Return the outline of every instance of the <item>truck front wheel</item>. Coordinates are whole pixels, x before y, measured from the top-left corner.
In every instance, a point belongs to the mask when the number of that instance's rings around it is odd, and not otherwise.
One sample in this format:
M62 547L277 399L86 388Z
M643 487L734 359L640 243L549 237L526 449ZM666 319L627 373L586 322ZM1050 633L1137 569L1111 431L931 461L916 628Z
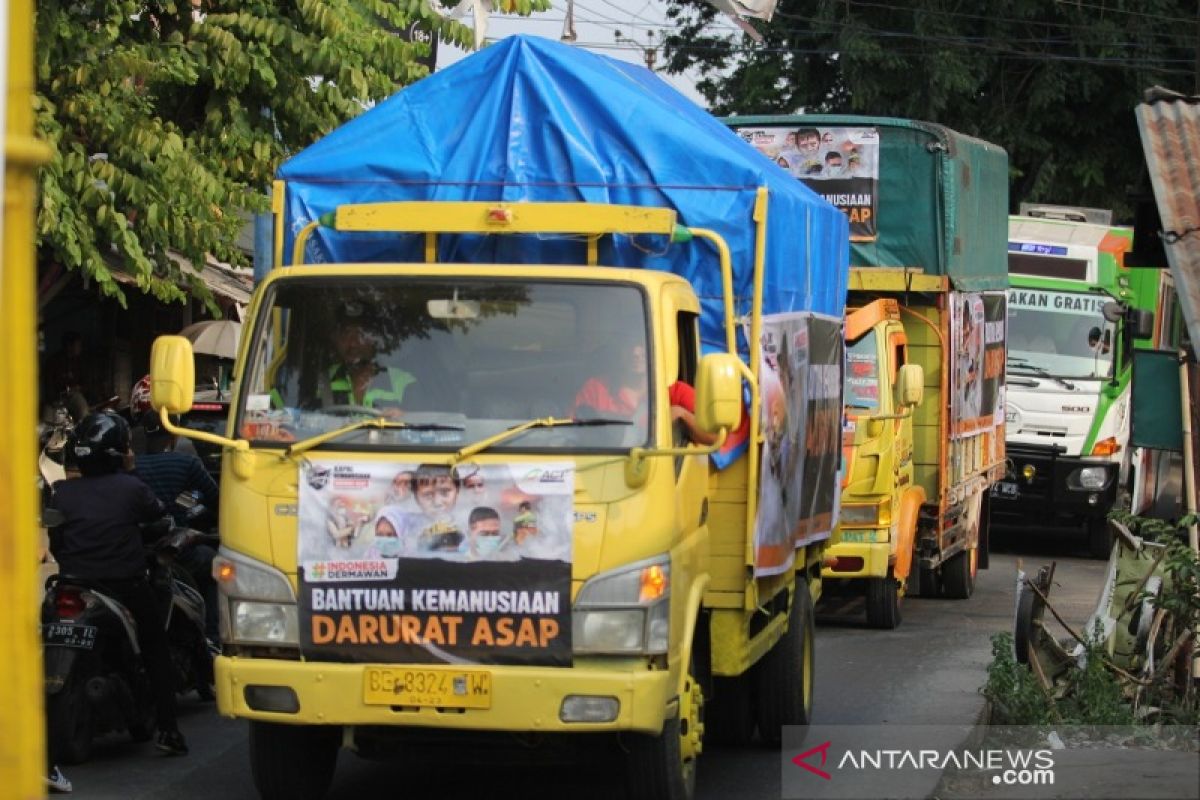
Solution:
M753 671L748 671L736 677L714 677L713 682L713 696L706 699L706 740L716 744L735 745L746 745L753 739L756 723L754 700Z
M253 780L262 800L320 800L326 793L332 781L340 743L341 729L337 727L310 727L276 724L251 721L250 725L249 748Z
M759 734L765 744L777 744L781 741L783 725L807 725L812 717L814 652L813 644L814 612L807 585L798 580L786 632L780 640L764 657L755 668L757 687L757 713Z
M895 629L901 623L901 595L899 582L890 574L885 577L868 578L866 588L866 612L868 624L874 628L887 629Z
M627 738L629 796L634 800L691 800L695 795L696 766L702 747L704 731L704 692L695 677L694 661L690 664L677 711L664 722L662 731L659 735L633 734Z
M1089 554L1093 559L1108 560L1111 554L1114 538L1106 517L1093 517L1086 520L1086 531L1088 539Z

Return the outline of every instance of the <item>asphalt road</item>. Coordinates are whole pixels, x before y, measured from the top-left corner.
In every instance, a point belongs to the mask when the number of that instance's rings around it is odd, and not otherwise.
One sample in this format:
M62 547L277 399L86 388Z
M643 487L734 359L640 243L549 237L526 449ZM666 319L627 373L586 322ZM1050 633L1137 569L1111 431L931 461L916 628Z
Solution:
M903 622L896 631L867 629L858 603L818 608L815 720L830 724L975 724L984 704L979 692L991 654L990 635L1011 628L1017 560L1030 572L1054 559L1059 563L1051 601L1071 623L1082 623L1095 604L1105 565L1083 558L1083 539L1044 530L996 530L990 570L981 571L975 595L968 601L909 599L903 605ZM365 761L343 750L330 799L394 796L448 800L505 796L595 798L614 800L622 796L619 760L613 752L599 751L584 764L518 764L509 754L500 762L465 747L439 758L403 758L387 762ZM256 796L249 768L245 723L217 717L212 706L188 699L181 701L181 724L193 751L185 758L160 757L149 748L115 736L100 742L92 762L65 770L76 786L73 796L88 800L134 800L138 798L170 798L174 800L253 800ZM781 754L774 748L709 746L700 761L698 796L704 800L781 797Z

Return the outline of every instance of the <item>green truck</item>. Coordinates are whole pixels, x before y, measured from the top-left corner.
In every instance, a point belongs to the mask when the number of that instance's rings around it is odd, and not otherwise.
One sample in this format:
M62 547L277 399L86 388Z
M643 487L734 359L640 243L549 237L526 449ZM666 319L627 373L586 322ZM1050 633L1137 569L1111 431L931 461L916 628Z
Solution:
M1124 261L1134 242L1132 229L1111 225L1111 212L1058 206L1023 206L1021 215L1010 218L1008 255L1012 286L1009 298L1010 351L1008 356L1007 445L1013 469L993 490L994 511L1008 519L1082 524L1092 557L1107 559L1112 548L1112 534L1105 517L1115 506L1128 509L1144 456L1130 449L1130 397L1133 349L1154 346L1154 319L1166 289L1161 269L1130 269Z
M846 317L846 363L841 507L823 571L826 592L865 594L868 623L892 629L899 624L904 595L970 597L978 568L987 566L989 489L1005 475L1004 384L1006 298L1007 156L1002 148L931 123L891 118L833 115L736 117L725 120L744 139L849 216L852 268Z

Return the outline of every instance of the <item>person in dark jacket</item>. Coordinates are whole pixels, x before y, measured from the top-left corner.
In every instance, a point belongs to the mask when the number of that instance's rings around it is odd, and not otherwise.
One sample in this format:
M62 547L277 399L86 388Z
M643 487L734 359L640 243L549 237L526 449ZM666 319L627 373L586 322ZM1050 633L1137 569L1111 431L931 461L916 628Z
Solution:
M172 670L164 625L148 575L141 525L159 521L167 511L146 484L127 471L133 465L128 422L112 412L91 413L78 425L72 451L83 477L54 483L52 503L64 520L50 531L50 547L62 574L97 583L129 611L137 623L138 640L154 695L158 731L155 740L158 749L171 755L184 755L189 751L177 724Z
M142 414L140 422L145 434L145 453L135 456L134 474L148 485L178 524L185 526L187 509L175 501L183 494L192 492L213 515L217 515L219 503L219 488L196 455L175 451L175 436L163 427L159 413L149 409ZM214 642L218 639L217 589L212 574L212 563L217 551L205 544L189 541L179 553L177 561L192 577L204 596L206 613L205 626L207 637Z

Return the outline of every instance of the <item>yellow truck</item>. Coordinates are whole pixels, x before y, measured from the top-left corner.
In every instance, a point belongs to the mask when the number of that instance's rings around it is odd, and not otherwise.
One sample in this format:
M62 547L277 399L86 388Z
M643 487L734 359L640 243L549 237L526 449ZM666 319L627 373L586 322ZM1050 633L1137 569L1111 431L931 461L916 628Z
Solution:
M220 589L223 650L216 663L218 709L248 721L254 782L263 798L317 798L327 790L341 746L370 757L399 746L487 734L498 745L547 739L583 746L599 733L620 738L633 797L687 798L693 795L697 761L716 714L729 736L779 742L783 726L807 724L813 701L813 614L836 496L842 360L840 312L847 273L844 216L765 164L712 119L643 71L545 40L513 37L401 92L284 164L274 189L275 264L255 290L237 360L235 395L225 436L176 429L222 447L221 551L213 569ZM165 419L188 410L194 383L190 345L180 337L161 337L152 354L152 400ZM635 132L604 115L615 107L639 121ZM686 138L695 164L659 143ZM604 163L608 179L561 172ZM448 141L461 148L458 160L441 160ZM679 177L702 163L705 179Z
M742 117L726 120L741 136L847 214L850 223L851 271L845 330L846 348L843 488L838 523L823 571L827 593L864 594L867 620L873 627L894 628L900 623L904 595L970 597L978 568L987 566L989 490L1005 473L1004 417L1007 261L1007 156L1001 148L936 124L891 118L830 115L805 115L789 117Z

